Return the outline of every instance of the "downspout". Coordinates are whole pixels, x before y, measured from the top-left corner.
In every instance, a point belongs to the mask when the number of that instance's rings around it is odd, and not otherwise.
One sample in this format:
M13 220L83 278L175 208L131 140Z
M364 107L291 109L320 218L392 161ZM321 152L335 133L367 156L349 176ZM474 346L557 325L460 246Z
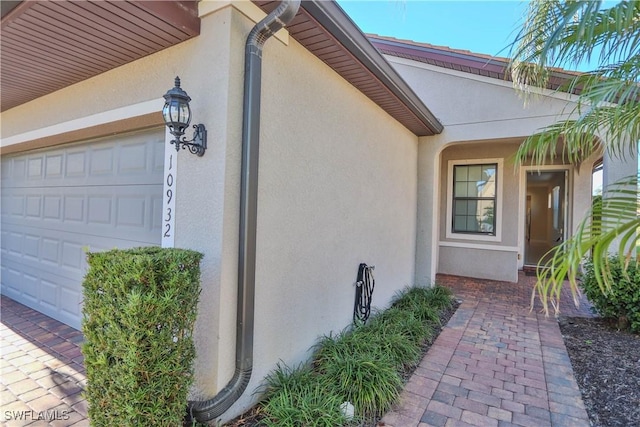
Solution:
M280 5L254 26L248 36L245 47L245 63L243 109L241 183L238 270L236 356L236 367L233 377L225 387L214 397L205 401L190 401L188 409L190 418L202 423L215 419L224 413L238 400L245 390L251 377L253 362L255 279L257 211L261 80L262 50L266 41L295 17L300 5L300 0L283 0Z

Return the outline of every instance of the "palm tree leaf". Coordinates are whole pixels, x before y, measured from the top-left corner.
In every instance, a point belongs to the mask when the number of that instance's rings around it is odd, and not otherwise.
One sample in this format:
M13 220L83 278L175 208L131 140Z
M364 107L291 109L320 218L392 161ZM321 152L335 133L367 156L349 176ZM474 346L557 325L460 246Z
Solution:
M640 219L637 214L639 205L638 190L639 175L623 179L606 188L602 201L595 202L588 215L579 224L573 236L548 253L538 266L537 275L537 282L532 294L532 303L537 296L541 300L545 313L549 313L549 306L553 307L557 314L559 310L560 291L567 278L576 305L580 294L578 279L580 272L580 265L590 254L597 283L605 293L610 290L613 279L609 266L608 259L613 247L617 247L617 252L622 264L627 265L633 257L639 241L638 234Z

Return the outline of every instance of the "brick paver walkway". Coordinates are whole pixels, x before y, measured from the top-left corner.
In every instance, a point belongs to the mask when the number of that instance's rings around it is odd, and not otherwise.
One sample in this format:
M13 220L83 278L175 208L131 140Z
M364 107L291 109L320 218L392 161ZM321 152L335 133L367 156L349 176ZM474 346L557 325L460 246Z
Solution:
M452 289L462 303L420 364L403 391L399 406L382 419L386 427L475 426L586 427L590 425L556 319L529 310L531 291L535 278L521 274L518 284L440 275L437 282ZM562 314L590 316L590 312L585 299L579 310L570 301L568 290L563 290Z
M530 291L534 278L521 275L519 284L443 276L438 276L438 282L452 289L462 303L427 354L403 391L400 405L383 419L387 427L468 426L510 426L555 427L590 426L556 320L529 311ZM81 392L86 382L80 349L82 336L80 332L12 300L2 296L0 335L1 368L0 417L3 426L89 426L86 416L87 406ZM568 291L562 307L566 315L589 315L588 306L583 304L581 310L576 310L568 300Z
M0 346L0 370L1 374L0 403L1 410L0 422L2 426L28 426L32 427L47 426L81 427L90 425L86 416L87 406L81 392L86 382L80 349L82 334L78 331L10 299L2 295L1 302Z

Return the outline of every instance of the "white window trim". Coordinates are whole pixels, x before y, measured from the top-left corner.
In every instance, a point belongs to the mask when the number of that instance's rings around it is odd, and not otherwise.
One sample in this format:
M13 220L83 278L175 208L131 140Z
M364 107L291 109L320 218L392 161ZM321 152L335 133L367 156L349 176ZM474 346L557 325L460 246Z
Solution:
M506 246L489 244L467 243L443 241L439 241L439 246L444 247L464 248L468 249L487 250L491 251L510 252L519 252L519 248L515 246Z
M448 160L447 190L446 215L446 239L470 240L477 241L501 242L502 226L503 177L503 158L486 158L482 159ZM455 233L452 230L453 181L453 167L459 165L482 164L490 164L493 163L497 164L496 178L497 180L496 197L495 228L495 235Z

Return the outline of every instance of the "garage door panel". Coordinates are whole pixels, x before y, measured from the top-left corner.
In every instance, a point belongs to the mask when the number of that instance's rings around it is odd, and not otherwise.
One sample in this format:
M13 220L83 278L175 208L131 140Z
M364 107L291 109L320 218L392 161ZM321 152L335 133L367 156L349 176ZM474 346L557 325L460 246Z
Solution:
M144 134L127 137L127 141L107 141L95 142L90 145L82 144L36 152L18 157L7 158L2 160L3 180L9 182L8 187L46 187L86 185L107 185L156 184L162 180L164 164L164 134L160 131L154 135Z
M53 189L36 188L8 189L7 193L24 192L22 196L11 196L12 203L27 207L2 218L4 226L23 226L85 234L90 234L151 244L158 244L162 218L162 184L150 186L129 186L71 187L58 194L51 194Z
M48 179L63 178L63 168L64 154L62 153L52 155L47 155L45 158L45 178Z
M61 216L62 208L61 210L62 195L45 195L43 198L43 214L42 216L45 221L47 220L60 221L62 217Z
M7 247L8 253L13 254L21 255L23 250L22 245L22 239L23 237L21 233L14 232L8 231L5 236Z
M12 163L10 162L6 162L2 161L0 165L0 176L3 181L7 181L11 178L12 170Z
M156 232L161 233L162 228L162 224L163 206L163 201L162 194L156 196L152 196L151 201L150 224L155 233Z
M27 160L27 180L42 180L43 164L43 158L40 156L36 157L32 157Z
M45 269L27 266L9 261L7 266L3 266L3 271L9 271L8 276L3 274L2 293L52 317L60 320L76 328L80 328L82 295L81 287L76 284L82 281L82 275L77 275L72 278L55 274Z
M120 148L121 159L119 163L118 172L120 174L135 174L146 173L148 166L149 159L148 146L144 143L137 143L124 146Z
M1 249L2 293L76 328L80 327L82 293L81 283L86 270L86 250L95 251L160 244L162 215L162 185L164 154L164 129L82 144L78 144L2 157L2 240Z
M38 302L44 307L45 307L51 312L56 312L57 308L56 304L58 304L58 292L59 284L47 280L43 278L40 283L41 291L41 298Z
M22 291L26 297L35 302L38 301L37 283L38 281L37 277L30 274L24 273L22 279Z
M67 151L66 160L65 177L69 179L77 178L86 176L87 166L87 153L84 151L76 151L71 150Z
M37 218L41 217L42 213L42 197L39 195L33 195L29 196L26 196L26 207L25 216L33 218Z
M20 286L19 286L21 274L20 270L13 268L3 263L1 271L2 271L3 285L3 294L9 287L9 291L20 292Z
M86 207L86 201L84 195L65 195L63 202L64 206L63 215L63 221L69 223L76 223L80 224L84 222Z
M25 200L24 196L20 195L15 195L9 198L10 204L10 215L16 217L23 217L25 212L24 208Z
M11 173L11 179L17 182L24 181L26 178L26 159L17 159L12 162L12 166L10 167Z
M41 238L37 235L29 234L25 234L23 238L23 250L22 254L27 260L34 261L38 261L40 251L39 248Z
M59 265L60 243L58 239L54 238L42 237L41 242L41 251L39 259L41 260L43 264L47 264L53 267L58 267Z

